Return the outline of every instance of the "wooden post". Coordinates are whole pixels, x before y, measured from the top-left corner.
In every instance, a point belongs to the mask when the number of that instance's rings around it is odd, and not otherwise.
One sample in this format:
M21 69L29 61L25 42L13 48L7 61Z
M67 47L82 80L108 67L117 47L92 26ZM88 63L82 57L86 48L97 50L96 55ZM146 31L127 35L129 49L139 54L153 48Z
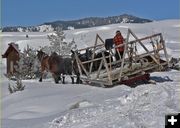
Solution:
M109 67L110 73L112 73L112 64L111 60L112 56L110 55L109 55L109 65L108 63Z
M97 74L96 79L99 78L100 72L100 71L102 68L103 60L101 60L100 66L99 66Z
M112 80L110 72L108 66L104 53L103 51L102 53L104 64L106 68L108 76L109 81L108 81L111 86L112 84Z
M130 33L128 28L128 31L127 36L125 42L127 43L129 40ZM129 53L127 54L129 59L130 56ZM129 48L127 44L127 50Z
M125 55L127 52L128 44L130 33L129 29L128 28L127 38L126 36L125 45L125 50L124 51L122 60L121 65L119 76L118 81L121 81L122 72L124 65ZM129 53L128 56L129 57L130 57Z
M98 38L99 37L97 33L96 37L93 51L92 59L94 59L95 55L95 52ZM91 62L89 72L90 74L92 72L93 62Z
M97 33L96 38L94 46L92 59L94 59L95 55L95 51L97 47L97 43L98 39L102 42L103 46L105 43L101 37L100 37ZM91 62L90 67L89 73L91 73L92 72L93 62Z
M163 46L163 48L166 60L168 64L168 68L169 66L169 61L167 52L165 44L165 40L164 42L163 37L161 33L160 36L160 40Z
M129 43L125 42L125 50L124 51L122 60L121 65L119 76L118 81L121 81L121 78L124 65L125 55L127 51L127 44Z
M97 35L101 42L105 45L105 43L101 37L97 34Z
M75 57L78 68L78 69L80 73L81 76L82 74L82 73L79 63L79 59L75 51Z
M86 75L89 77L89 75L83 65L81 61L76 54L75 52L76 61L77 59L78 68L80 72L81 76L82 74L82 72L80 66L81 66Z

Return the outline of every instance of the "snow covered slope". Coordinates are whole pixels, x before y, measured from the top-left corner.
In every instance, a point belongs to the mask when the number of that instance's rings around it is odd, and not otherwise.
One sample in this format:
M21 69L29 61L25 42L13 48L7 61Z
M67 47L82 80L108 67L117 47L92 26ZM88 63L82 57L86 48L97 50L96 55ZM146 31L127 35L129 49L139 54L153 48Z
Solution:
M120 30L125 38L127 34L127 29L130 28L139 38L142 37L153 34L158 33L162 33L165 40L167 44L167 47L171 49L171 51L175 51L179 52L179 49L178 49L180 37L178 33L180 33L180 28L179 30L180 24L180 20L164 20L162 21L157 21L149 23L141 24L131 24L125 23L109 25L91 28L70 30L65 31L67 41L72 41L74 37L74 39L78 46L78 48L83 48L85 47L94 45L96 34L99 34L102 38L104 40L108 38L112 38L115 34L116 30ZM2 48L3 46L2 52L3 52L7 49L8 45L8 43L13 42L15 42L19 44L21 49L23 50L27 45L27 44L35 48L39 48L41 46L49 45L49 40L47 39L47 35L53 33L39 32L40 33L32 32L27 33L25 32L12 32L6 33L7 32L0 34L0 36L4 37L2 39ZM26 34L28 34L30 38L26 38Z
M180 112L180 104L179 106L180 98L180 79L179 81L180 72L174 70L167 72L156 72L151 74L151 78L158 81L156 85L149 84L145 85L141 85L135 88L131 88L124 85L117 86L112 88L101 88L84 85L70 84L70 78L67 79L67 84L54 84L53 79L48 79L39 84L38 79L32 80L24 80L23 83L26 86L24 91L11 94L8 91L8 84L14 85L16 83L7 79L2 74L6 72L5 59L1 63L1 72L2 104L2 114L1 118L2 122L2 128L86 128L134 128L144 127L151 128L164 128L165 120L165 115L169 113L175 113ZM180 53L180 39L179 34L180 20L166 20L151 23L141 24L117 24L91 28L65 31L66 35L66 40L70 41L74 38L79 48L83 48L94 44L96 32L104 39L113 37L116 30L120 30L125 37L127 32L127 28L131 28L136 33L138 37L141 37L159 32L163 33L169 55L175 57L179 57ZM2 42L1 46L3 47L1 54L5 52L10 42L15 42L19 44L21 51L28 45L38 49L41 46L49 45L49 42L47 38L47 33L2 33ZM28 34L30 38L25 38L26 34Z

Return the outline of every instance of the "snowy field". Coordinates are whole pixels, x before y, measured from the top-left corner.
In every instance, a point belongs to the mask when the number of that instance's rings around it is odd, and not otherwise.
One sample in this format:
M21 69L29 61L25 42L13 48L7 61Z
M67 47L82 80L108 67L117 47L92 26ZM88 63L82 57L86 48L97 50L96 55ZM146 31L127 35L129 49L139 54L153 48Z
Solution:
M37 79L33 80L24 80L23 83L26 86L24 91L11 94L9 94L8 88L8 84L14 84L15 82L9 80L2 74L6 72L6 62L3 58L1 62L1 77L2 103L2 114L1 118L2 122L2 128L164 128L165 122L165 115L171 113L176 113L180 112L180 71L172 70L168 72L156 72L151 74L151 78L157 81L157 84L149 84L137 86L136 88L132 88L122 85L111 88L103 88L84 85L70 84L70 79L69 77L66 84L54 84L53 79L48 79L41 83L39 83ZM165 20L151 23L141 24L116 24L84 29L71 30L65 31L67 41L74 39L78 46L78 48L82 48L93 45L95 41L95 37L97 33L101 36L104 41L107 38L112 38L114 35L116 30L120 30L125 37L127 33L127 28L130 28L138 37L142 37L161 32L165 40L169 57L180 57L180 20ZM1 45L2 49L1 54L3 54L8 47L8 43L13 42L18 43L21 50L28 45L38 49L43 46L49 45L49 42L47 38L48 33L1 33L2 42ZM24 37L28 34L29 38Z

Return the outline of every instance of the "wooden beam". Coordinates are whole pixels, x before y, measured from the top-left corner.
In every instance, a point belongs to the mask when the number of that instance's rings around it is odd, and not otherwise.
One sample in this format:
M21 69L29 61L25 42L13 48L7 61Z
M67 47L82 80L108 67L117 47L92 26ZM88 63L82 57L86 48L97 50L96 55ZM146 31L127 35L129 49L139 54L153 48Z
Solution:
M101 42L105 45L105 43L101 37L97 34L97 35Z
M128 30L127 36L125 41L126 43L130 41L129 40L130 32ZM128 55L128 59L130 57L129 52L127 51ZM128 46L127 44L127 48L128 50Z
M93 59L86 61L82 62L82 64L84 64L96 61L101 60L104 58L102 57L94 59ZM110 54L109 56L105 56L105 58L108 58L112 56Z
M100 66L99 66L97 74L96 79L99 78L100 72L102 68L103 62L103 60L101 60Z
M89 75L83 65L81 61L75 52L76 61L77 59L78 68L80 72L81 76L82 74L82 72L80 66L81 66L86 75L89 76Z
M89 46L91 47L87 47L82 49L76 50L80 52L81 51L83 51L87 49L91 49L95 47L95 46ZM104 46L104 44L99 44L97 45L96 46L97 47Z
M122 60L121 67L119 71L119 75L118 80L121 81L121 78L124 65L125 56L127 49L127 43L125 43L125 46Z
M105 58L104 52L102 52L103 59L106 70L108 74L108 80L109 78L108 84L109 82L112 86L111 72L109 70L106 59Z
M163 38L162 33L160 36L160 40L163 46L163 48L166 60L168 64L168 68L170 64L169 63L168 55L167 52L164 39Z
M80 75L82 75L82 73L79 63L79 59L75 51L75 57L78 68Z
M128 29L129 32L135 37L135 40L130 41L129 43L138 42L140 42L144 40L158 36L160 36L162 34L160 33L149 36L143 37L145 38L138 39L136 35L133 33L131 29ZM134 36L134 35L135 35L136 36Z
M94 59L95 55L95 51L97 43L99 36L100 35L96 34L96 37L93 51L92 59ZM90 74L92 72L93 62L91 62L89 72Z

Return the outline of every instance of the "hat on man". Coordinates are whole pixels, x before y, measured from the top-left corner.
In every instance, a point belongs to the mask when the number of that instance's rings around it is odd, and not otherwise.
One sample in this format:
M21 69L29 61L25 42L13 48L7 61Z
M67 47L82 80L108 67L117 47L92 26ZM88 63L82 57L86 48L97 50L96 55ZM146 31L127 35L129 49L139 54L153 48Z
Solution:
M117 33L121 33L118 29L116 32L117 35Z

